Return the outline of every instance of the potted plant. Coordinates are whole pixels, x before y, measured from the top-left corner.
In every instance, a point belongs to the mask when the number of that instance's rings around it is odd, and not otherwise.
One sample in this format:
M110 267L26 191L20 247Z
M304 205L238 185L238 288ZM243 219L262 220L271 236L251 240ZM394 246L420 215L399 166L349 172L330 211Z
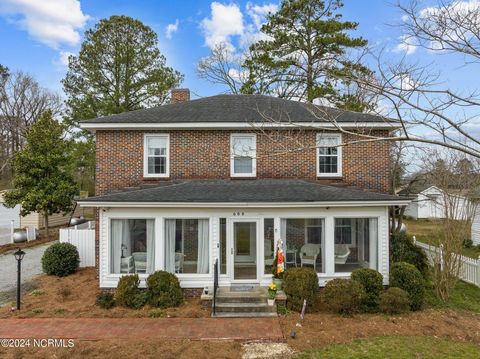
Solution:
M277 291L277 287L276 284L272 283L271 283L268 288L268 300L267 298L268 305L273 306L274 304Z

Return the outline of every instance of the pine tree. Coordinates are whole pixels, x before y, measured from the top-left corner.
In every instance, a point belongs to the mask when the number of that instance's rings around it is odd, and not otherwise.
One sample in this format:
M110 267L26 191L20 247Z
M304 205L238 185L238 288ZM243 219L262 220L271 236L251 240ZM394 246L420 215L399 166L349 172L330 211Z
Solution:
M341 78L347 78L351 75L360 76L366 76L371 72L364 66L347 58L349 50L362 49L367 45L367 40L360 37L351 37L348 33L357 29L358 22L342 21L342 15L337 12L343 5L341 1L333 0L328 1L314 0L284 0L278 12L268 15L266 23L262 26L261 31L267 38L251 45L250 49L253 54L252 58L246 61L245 65L249 72L250 81L246 83L242 89L242 93L253 93L257 91L255 86L257 78L265 78L265 72L270 76L269 88L263 88L262 92L271 94L288 93L290 97L309 102L319 99L327 100L338 107L359 110L363 110L365 106L359 106L356 96L342 92L340 88L342 84L349 85Z

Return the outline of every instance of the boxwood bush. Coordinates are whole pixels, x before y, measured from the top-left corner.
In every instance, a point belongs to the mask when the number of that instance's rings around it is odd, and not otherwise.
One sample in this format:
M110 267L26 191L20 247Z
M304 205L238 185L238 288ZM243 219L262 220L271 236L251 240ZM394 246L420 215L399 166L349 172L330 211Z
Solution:
M410 303L407 292L397 287L390 287L384 292L380 295L380 301L379 303L381 311L388 314L399 314L407 312L410 310Z
M318 298L318 293L319 287L317 274L313 268L303 267L292 268L285 271L283 282L284 291L287 297L287 304L288 308L297 311L301 311L305 298L307 301L307 307L312 308L315 304Z
M351 279L361 284L366 294L363 303L365 311L371 312L377 310L378 306L379 297L383 290L383 276L377 271L373 269L365 268L361 268L353 271L351 275Z
M97 294L96 301L96 305L100 307L105 309L109 309L115 306L115 301L113 293L102 291Z
M391 266L390 275L390 286L400 288L407 292L411 310L420 310L424 302L425 294L425 281L419 270L412 264L404 262L398 262L400 263L395 263Z
M73 245L69 243L56 243L47 248L43 255L41 260L42 264L42 268L45 273L51 275L55 275L61 277L67 276L77 271L79 266L79 254L77 248Z
M328 309L336 313L344 315L350 315L361 310L362 304L366 295L362 285L358 282L350 279L343 279L337 278L327 282L322 295L324 303Z
M134 274L130 275L125 275L121 277L118 283L115 295L115 301L117 305L131 308L135 308L137 304L137 300L136 297L140 291L139 286L139 278L138 274Z
M420 271L424 278L427 278L429 271L428 261L426 255L422 249L414 245L413 240L405 235L405 233L399 233L391 236L390 241L390 261L394 263L397 262L405 262L409 263L413 265Z
M178 279L174 274L164 271L156 271L147 278L147 284L148 302L151 306L156 307L163 308L179 306L183 301L183 294Z

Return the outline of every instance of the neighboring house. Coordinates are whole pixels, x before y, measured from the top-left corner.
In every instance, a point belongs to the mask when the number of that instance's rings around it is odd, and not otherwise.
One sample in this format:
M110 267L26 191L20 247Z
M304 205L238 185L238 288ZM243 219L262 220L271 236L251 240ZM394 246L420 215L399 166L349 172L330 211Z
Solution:
M406 208L404 215L416 219L441 219L446 217L445 212L445 198L451 197L451 203L455 204L450 211L455 212L450 216L459 219L466 218L466 213L469 202L466 197L454 193L454 189L451 194L445 194L440 188L428 183L422 182L407 187L399 191L397 195L406 196L412 199Z
M183 288L198 294L206 287L212 287L214 280L214 263L219 260L219 284L226 287L234 284L267 285L272 281L271 269L276 245L281 242L285 248L287 266L309 266L315 268L321 286L333 278L348 278L352 270L366 267L376 269L382 273L386 285L389 277L389 206L408 205L408 199L390 195L389 141L361 142L342 147L337 146L359 138L353 134L342 134L324 116L325 112L334 115L337 122L350 131L368 131L385 136L398 127L395 122L371 115L315 107L297 102L257 95L220 95L190 101L188 89L172 91L173 104L94 119L82 123L81 127L96 134L96 196L78 202L81 207L96 207L97 254L100 288L115 288L122 274L137 272L142 280L155 270L166 270L177 275ZM285 146L296 145L302 141L305 149L301 151L285 151ZM265 121L269 116L275 121Z
M8 208L3 205L3 194L6 190L0 192L0 224L10 223L11 219L15 221L15 228L21 228L32 227L37 229L41 229L45 227L44 219L43 215L36 212L32 212L25 216L20 216L21 205L18 205L13 208ZM49 227L59 226L68 224L71 214L64 215L62 214L54 214L49 217ZM76 207L75 215L80 215L80 208Z

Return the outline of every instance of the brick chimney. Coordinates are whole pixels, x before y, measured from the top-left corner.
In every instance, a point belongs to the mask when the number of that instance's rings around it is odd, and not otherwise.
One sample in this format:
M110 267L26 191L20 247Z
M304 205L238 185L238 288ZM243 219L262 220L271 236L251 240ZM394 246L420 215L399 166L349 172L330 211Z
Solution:
M176 103L185 102L190 100L190 90L187 88L179 88L175 89L171 89L171 99L170 103Z

